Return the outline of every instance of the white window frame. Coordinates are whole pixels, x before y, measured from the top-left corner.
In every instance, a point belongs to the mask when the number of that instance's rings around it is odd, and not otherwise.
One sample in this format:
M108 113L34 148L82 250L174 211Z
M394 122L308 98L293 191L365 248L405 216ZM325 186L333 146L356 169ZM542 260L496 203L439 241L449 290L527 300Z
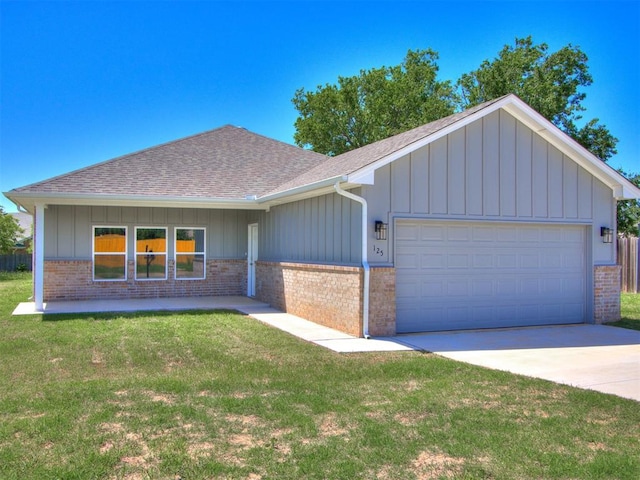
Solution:
M168 227L164 226L136 226L134 233L134 276L135 280L144 282L151 281L166 281L168 277L169 244ZM137 252L137 234L139 230L165 230L165 242L166 244L164 252L153 252L154 255L164 255L165 261L164 276L154 278L138 277L138 255L143 256L145 252Z
M186 280L186 281L193 280L202 280L206 279L207 262L206 249L206 227L185 227L181 226L179 227L174 227L174 279L179 281ZM201 251L190 252L186 253L178 252L177 245L178 240L177 238L178 230L203 230L203 250ZM178 277L178 255L203 255L203 277Z
M91 246L92 250L92 279L96 282L126 282L128 277L128 229L126 226L116 225L93 225L92 230ZM123 229L125 238L125 247L124 252L96 252L95 249L96 229ZM124 278L117 278L113 279L103 278L96 278L95 273L95 260L96 256L106 256L108 255L119 255L124 256Z

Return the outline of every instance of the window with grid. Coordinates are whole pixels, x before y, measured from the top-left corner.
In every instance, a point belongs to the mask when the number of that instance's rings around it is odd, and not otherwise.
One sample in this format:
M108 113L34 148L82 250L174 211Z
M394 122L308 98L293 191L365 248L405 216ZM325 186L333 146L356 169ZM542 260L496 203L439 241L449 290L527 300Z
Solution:
M206 275L205 228L175 228L175 279L204 279Z
M123 281L127 279L127 270L126 266L127 252L127 231L126 227L105 227L97 226L93 228L93 281Z
M167 228L163 227L136 227L135 258L135 276L136 280L165 280L167 277Z

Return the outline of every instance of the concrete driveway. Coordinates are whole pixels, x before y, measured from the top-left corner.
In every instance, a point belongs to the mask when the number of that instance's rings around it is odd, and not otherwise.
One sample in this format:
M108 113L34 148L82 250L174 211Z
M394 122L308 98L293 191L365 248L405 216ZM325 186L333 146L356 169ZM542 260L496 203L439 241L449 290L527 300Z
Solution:
M480 366L548 380L581 388L594 390L640 401L640 331L600 325L576 325L415 334L365 339L355 337L270 308L266 309L244 309L246 313L259 320L306 340L340 353L399 351L427 351L449 358Z
M594 390L640 401L640 331L631 330L601 325L573 325L561 326L496 330L486 330L398 336L396 340L413 349L432 352L445 357L485 367L548 380L581 388Z

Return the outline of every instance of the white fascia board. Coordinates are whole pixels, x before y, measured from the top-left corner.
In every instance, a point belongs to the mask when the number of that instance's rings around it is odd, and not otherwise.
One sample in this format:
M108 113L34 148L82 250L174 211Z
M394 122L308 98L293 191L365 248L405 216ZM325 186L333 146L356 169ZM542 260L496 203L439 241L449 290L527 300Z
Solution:
M640 199L640 189L634 185L612 168L554 125L548 120L515 95L509 95L501 100L438 131L380 159L348 175L347 179L349 183L373 184L374 171L378 169L475 121L499 109L503 109L548 141L562 152L571 158L583 168L612 189L612 195L616 200L633 199Z
M408 154L433 142L467 125L488 114L501 108L508 102L511 97L506 98L491 105L435 132L400 149L362 168L351 173L347 177L349 183L373 184L374 171Z
M375 182L375 170L369 169L364 169L353 173L347 176L350 183L369 185L373 185Z
M612 189L612 195L616 200L633 199L640 199L640 190L634 185L611 167L580 144L516 96L508 98L512 101L502 106L504 109L518 120L531 129L563 153L572 159L585 170Z
M67 194L35 193L7 192L3 194L17 205L21 206L27 211L32 212L36 203L40 204L63 205L115 206L146 207L181 208L239 209L246 210L265 210L256 200L249 199L245 200L233 199L207 198L159 197L113 195Z
M332 189L336 181L341 182L346 181L346 177L340 175L316 182L304 185L272 194L259 197L257 201L260 205L264 205L268 208L271 206L286 203L316 196L326 193L325 190L329 187Z

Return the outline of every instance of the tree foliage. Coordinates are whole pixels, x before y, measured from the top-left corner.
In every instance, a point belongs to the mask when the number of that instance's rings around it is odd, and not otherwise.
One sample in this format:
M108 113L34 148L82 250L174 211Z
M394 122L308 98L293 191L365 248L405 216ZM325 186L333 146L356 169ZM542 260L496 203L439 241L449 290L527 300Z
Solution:
M640 223L640 200L626 200L617 202L617 227L618 233L627 236L638 236L638 226ZM622 170L618 171L635 185L640 187L640 173L628 174Z
M318 86L315 92L298 89L292 101L299 114L295 124L296 131L294 137L296 144L329 155L337 155L449 115L454 111L454 92L451 82L438 80L437 53L431 50L408 51L402 64L392 67L384 67L360 71L360 75L349 77L339 77L337 85Z
M587 121L583 119L585 94L583 90L594 82L588 68L588 57L580 48L569 44L552 53L546 43L535 44L530 36L525 38L515 38L515 45L505 45L494 60L484 60L477 69L463 75L454 83L438 80L438 54L432 50L409 50L401 65L360 71L359 76L339 77L337 85L318 86L315 92L298 89L292 101L299 114L296 121L294 139L297 145L330 155L337 155L441 118L450 114L511 93L515 94L546 118L605 162L616 153L617 138L596 118ZM635 200L618 202L618 231L623 234L636 234L640 215L640 203ZM640 185L640 175L626 175L635 185Z
M616 153L617 140L598 119L582 121L585 95L583 88L589 86L593 80L589 72L587 55L578 47L567 45L552 53L546 43L536 45L530 37L515 40L514 46L505 45L494 60L484 60L478 69L462 75L455 83L438 80L438 54L432 50L409 50L401 65L363 70L356 76L338 78L337 84L320 86L314 91L297 90L292 101L299 114L296 121L294 139L297 145L330 155L336 155L410 129L489 100L511 93L516 94L541 114L604 161Z
M5 213L3 207L0 206L0 254L8 254L13 253L18 237L23 231L19 225L18 221L9 213Z
M550 52L547 44L543 43L536 46L530 36L522 39L516 39L514 46L505 45L493 61L484 60L478 69L462 75L456 84L458 95L458 108L465 109L510 93L515 94L550 121L604 161L616 153L617 140L598 119L593 119L579 126L585 108L582 102L587 96L581 89L590 85L593 80L588 70L588 56L578 47L567 45L555 52Z

